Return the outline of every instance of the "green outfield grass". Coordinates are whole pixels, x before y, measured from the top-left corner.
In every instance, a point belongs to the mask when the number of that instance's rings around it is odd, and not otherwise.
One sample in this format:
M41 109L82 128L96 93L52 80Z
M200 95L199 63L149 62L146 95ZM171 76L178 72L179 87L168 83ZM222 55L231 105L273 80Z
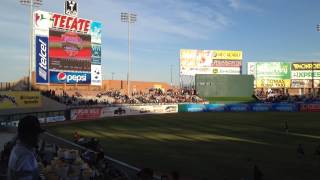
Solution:
M244 103L257 102L255 101L257 100L252 97L205 97L204 99L208 100L211 103L222 103L226 104L235 103Z
M149 167L154 169L158 172L169 172L175 170L180 172L183 176L201 180L204 179L211 180L215 179L222 180L223 178L239 180L244 177L252 174L252 167L253 163L257 164L261 169L264 175L263 179L274 180L315 180L320 178L320 160L316 160L314 154L315 148L320 142L320 113L181 113L179 114L153 115L107 118L101 120L50 126L48 130L61 137L72 139L73 131L78 131L84 136L99 138L108 155L138 167ZM300 160L297 156L296 148L299 143L304 145L306 156ZM284 123L287 119L290 133L286 134L284 130ZM248 158L253 160L248 162Z

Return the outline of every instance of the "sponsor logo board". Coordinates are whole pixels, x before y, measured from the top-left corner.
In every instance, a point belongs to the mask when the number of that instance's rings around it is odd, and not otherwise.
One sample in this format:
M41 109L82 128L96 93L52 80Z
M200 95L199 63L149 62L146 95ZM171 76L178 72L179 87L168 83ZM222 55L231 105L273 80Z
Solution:
M320 79L320 71L318 70L311 71L309 70L302 70L300 71L291 71L291 78L294 79Z
M182 75L186 75L205 74L213 74L213 72L211 71L213 67L241 67L242 65L242 52L240 51L234 51L212 50L199 50L185 49L181 49L180 52L180 74ZM236 62L231 62L231 61L235 61Z
M241 68L239 67L215 67L217 68L212 68L212 74L240 74L241 70Z
M102 84L102 72L101 65L91 65L91 84L93 85L97 85L101 86Z
M75 84L90 84L91 82L91 75L90 73L76 72L67 72L59 71L61 72L50 71L50 83L58 83Z
M150 114L154 114L173 113L177 113L178 111L178 106L177 104L174 104L170 105L139 105L133 106L127 105L129 106L111 107L106 107L102 109L102 112L101 117L109 117L116 116L133 115Z
M213 60L212 65L212 67L241 67L242 65L242 61L240 60Z
M42 101L41 97L40 92L22 92L24 91L18 92L11 92L1 91L0 94L0 109L5 109L24 108L30 108L39 107L42 105Z
M297 71L303 70L301 71L308 70L310 71L315 70L320 70L320 63L318 62L313 62L315 63L309 62L303 62L299 63L292 63L292 70Z
M72 0L66 0L65 3L65 11L64 11L66 15L75 16L77 16L78 12L78 5L76 1Z
M320 112L320 104L300 104L300 111L303 112Z
M49 76L48 74L49 70L48 47L48 38L46 37L36 36L36 82L39 83L48 83L49 81Z
M99 22L95 22L95 21L91 23L91 29L92 43L96 43L101 44L101 36L102 24Z
M289 88L291 84L291 80L289 79L258 79L257 81L256 79L256 84L257 88Z
M101 116L102 109L100 108L84 108L82 109L72 109L71 112L71 120L92 120L100 118Z

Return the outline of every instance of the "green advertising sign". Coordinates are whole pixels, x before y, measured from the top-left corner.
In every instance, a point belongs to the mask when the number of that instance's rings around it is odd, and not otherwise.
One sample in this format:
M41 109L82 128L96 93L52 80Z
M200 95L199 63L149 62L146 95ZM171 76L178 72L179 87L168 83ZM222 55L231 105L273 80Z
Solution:
M291 79L291 63L283 62L260 62L256 63L256 72L255 72L257 79Z

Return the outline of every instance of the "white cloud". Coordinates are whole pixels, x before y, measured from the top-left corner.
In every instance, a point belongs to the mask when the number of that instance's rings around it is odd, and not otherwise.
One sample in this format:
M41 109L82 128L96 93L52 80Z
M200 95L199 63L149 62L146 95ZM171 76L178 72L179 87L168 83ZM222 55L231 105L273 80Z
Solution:
M262 10L253 4L251 3L253 2L249 3L243 0L228 0L229 2L229 6L235 10L246 10L258 12L261 12Z

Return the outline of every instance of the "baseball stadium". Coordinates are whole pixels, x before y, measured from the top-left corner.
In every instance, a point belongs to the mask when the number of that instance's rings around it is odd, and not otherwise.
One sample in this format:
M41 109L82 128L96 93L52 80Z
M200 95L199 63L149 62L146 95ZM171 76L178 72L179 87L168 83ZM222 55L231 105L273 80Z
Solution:
M320 61L315 59L282 61L278 60L269 60L265 61L245 59L247 55L245 50L220 48L222 49L181 48L175 52L179 66L179 83L173 83L171 74L171 82L160 81L132 80L131 75L133 65L131 52L134 47L130 43L130 29L138 16L130 13L121 13L121 21L128 25L128 37L128 52L122 52L128 59L128 71L125 79L105 79L103 73L111 73L104 65L104 57L109 56L105 49L112 46L101 37L110 35L101 33L111 24L79 17L78 6L85 9L78 0L64 0L64 13L44 11L39 7L43 2L39 0L20 0L31 9L31 33L25 32L24 37L30 39L28 74L13 81L0 82L0 179L19 179L26 175L31 179L54 180L214 180L259 180L266 179L305 180L315 180L320 178ZM23 150L34 153L28 159L19 154ZM26 164L33 170L20 170ZM145 77L150 75L141 69ZM34 178L34 168L38 177Z

